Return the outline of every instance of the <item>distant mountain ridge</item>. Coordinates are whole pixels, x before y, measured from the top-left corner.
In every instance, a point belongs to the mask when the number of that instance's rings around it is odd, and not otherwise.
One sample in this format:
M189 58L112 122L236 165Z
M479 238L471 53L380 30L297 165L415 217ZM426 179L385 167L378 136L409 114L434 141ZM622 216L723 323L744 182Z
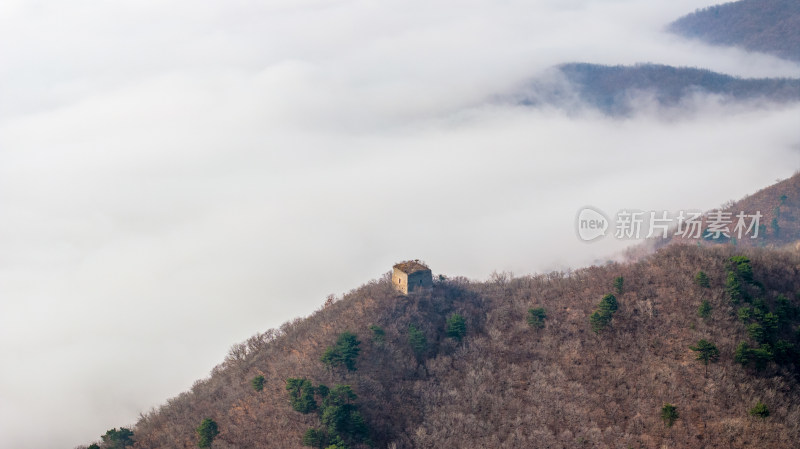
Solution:
M789 60L800 61L800 0L743 0L709 7L680 18L668 26L669 31L686 37L700 39L711 44L720 45L738 46L748 50L768 53Z
M587 105L612 116L628 116L640 107L674 108L691 106L691 100L698 95L713 95L724 102L761 101L779 104L800 101L800 79L772 78L746 79L698 68L678 67L649 63L630 66L613 66L584 63L568 63L554 67L557 77L545 76L529 83L521 103L528 105L553 105L569 110ZM717 45L737 46L752 51L764 52L794 61L800 61L800 0L743 0L709 7L683 17L669 24L667 28L671 32Z
M577 101L594 107L608 114L618 116L631 114L640 100L652 101L659 107L678 107L698 94L710 94L719 96L723 101L756 101L761 100L777 103L786 103L800 101L800 79L773 78L745 79L696 68L678 67L656 64L640 64L632 66L611 66L583 63L567 63L555 68L566 85L551 77L531 82L529 94L522 102L526 104L545 104L569 105Z

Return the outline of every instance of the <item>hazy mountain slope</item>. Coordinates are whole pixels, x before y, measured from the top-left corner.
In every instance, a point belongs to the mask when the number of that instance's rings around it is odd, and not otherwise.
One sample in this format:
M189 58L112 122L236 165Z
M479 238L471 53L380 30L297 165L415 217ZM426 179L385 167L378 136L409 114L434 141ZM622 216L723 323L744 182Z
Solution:
M670 66L653 64L643 64L632 66L610 66L582 63L572 63L558 66L556 75L535 81L529 86L528 95L522 102L526 104L537 104L544 103L570 107L577 103L587 104L611 115L628 115L638 106L656 105L660 107L691 106L690 102L699 94L713 94L725 101L752 101L759 100L780 103L800 101L800 79L742 79L702 69L692 68L678 68Z
M225 362L214 370L210 378L197 382L191 391L169 401L157 411L144 416L136 426L137 447L196 447L195 429L203 418L211 417L219 423L221 434L214 448L235 448L299 447L302 433L316 422L314 417L292 411L285 386L287 377L307 377L315 383L350 384L359 396L359 403L373 430L373 440L380 447L385 447L390 440L399 440L403 447L411 447L411 437L406 430L416 428L423 414L420 382L425 378L423 366L419 366L404 339L409 323L415 322L428 336L432 354L452 352L456 345L442 339L440 317L459 309L467 318L470 328L479 328L482 321L483 301L474 294L454 286L438 289L435 297L421 297L411 301L398 296L389 283L385 280L366 285L347 295L346 299L328 306L307 318L301 318L233 347ZM362 342L356 373L329 370L319 361L325 347L334 343L337 335L346 330L357 333ZM382 326L386 333L386 341L383 345L370 344L370 324ZM250 385L250 380L258 374L266 379L264 390L257 394Z
M743 0L702 9L679 19L668 26L670 31L688 37L701 39L712 44L738 46L753 51L765 52L790 60L800 61L800 3L796 0Z
M755 247L780 247L788 245L797 245L800 250L800 183L800 172L793 176L761 190L740 200L725 205L719 209L729 214L734 222L740 211L750 215L761 213L759 232L756 238L745 238L737 239L732 227L730 233L733 240L724 238L720 239L708 239L692 240L692 242L704 245L726 244L732 243L738 246ZM687 239L674 237L664 242L656 242L660 245L670 243L685 243ZM703 229L707 229L709 218L707 213L703 220Z
M698 447L743 448L756 444L773 448L793 448L800 437L800 398L795 351L780 365L770 362L762 372L733 362L737 344L751 340L724 288L733 249L674 245L636 264L585 268L568 275L557 273L513 279L502 275L482 284L458 279L437 282L432 291L407 297L396 295L386 279L363 286L307 318L299 319L233 349L230 356L208 378L144 417L134 427L137 448L196 447L195 429L206 416L214 419L221 429L214 448L297 448L306 429L321 425L317 415L292 411L285 385L288 377L306 377L314 383L352 385L376 447L413 448L647 447ZM790 252L751 250L753 277L761 287L749 284L742 288L764 301L763 306L775 311L781 294L797 308L800 291L800 255ZM356 372L326 368L319 358L345 329L356 333L362 342ZM619 275L625 279L611 326L595 335L588 318ZM713 342L721 351L720 361L709 366L707 375L689 347L703 337ZM461 344L445 335L445 319L456 310L466 318L468 334ZM409 344L409 324L416 324L430 343L419 365ZM774 337L798 345L797 315L783 321ZM535 330L525 322L530 307L546 308L545 328ZM674 403L681 417L670 429L659 418L663 403ZM747 411L760 400L768 405L771 415L764 420L750 417ZM695 285L692 278L702 269L711 278L708 289ZM371 323L385 329L385 343L372 342ZM265 391L256 392L249 383L259 373L266 377ZM712 305L711 317L698 318L697 309L703 299Z
M692 247L675 247L637 265L582 269L568 278L550 277L524 278L483 288L496 307L488 315L486 336L475 338L454 371L445 366L438 370L433 391L443 391L449 394L427 395L426 408L432 412L423 423L424 433L417 431L416 447L580 447L659 447L666 442L675 447L750 447L758 441L766 447L791 447L798 430L795 423L800 411L795 377L773 377L778 371L757 378L731 361L736 344L745 338L744 325L737 323L721 287L728 253L703 250ZM753 257L758 279L776 281L768 288L797 292L798 257L763 253ZM588 317L604 292L609 292L614 276L624 276L627 291L619 295L620 308L611 332L595 335L588 329ZM775 420L753 434L745 411L763 393L777 390L784 392L770 399L781 404L788 421ZM721 363L712 366L706 379L688 346L703 337L713 341L722 351ZM541 332L531 331L519 317L532 305L543 305L549 312L547 328ZM657 412L667 402L677 405L685 419L675 428L666 430ZM699 269L712 273L712 289L695 287L690 281ZM702 299L709 300L714 310L708 322L697 317L697 308Z

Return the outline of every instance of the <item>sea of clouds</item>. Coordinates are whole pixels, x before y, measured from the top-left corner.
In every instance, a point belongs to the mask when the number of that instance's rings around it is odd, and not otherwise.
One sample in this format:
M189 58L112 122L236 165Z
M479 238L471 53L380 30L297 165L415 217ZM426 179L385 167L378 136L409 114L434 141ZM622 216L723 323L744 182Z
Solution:
M186 389L223 359L229 345L318 308L328 293L340 294L382 275L398 260L420 257L438 273L486 280L494 270L524 274L604 262L630 243L608 238L588 245L576 237L574 219L579 208L589 205L610 212L622 209L708 209L762 188L800 168L799 106L732 106L701 98L691 112L664 114L647 106L630 118L614 119L588 109L569 113L556 107L527 108L508 100L555 64L576 61L612 64L647 62L700 67L740 76L800 76L800 66L776 58L687 41L661 31L673 19L714 2L690 0L387 1L313 0L169 0L128 2L11 0L0 3L0 278L0 436L13 448L70 447L97 439L106 429L134 424L139 414Z

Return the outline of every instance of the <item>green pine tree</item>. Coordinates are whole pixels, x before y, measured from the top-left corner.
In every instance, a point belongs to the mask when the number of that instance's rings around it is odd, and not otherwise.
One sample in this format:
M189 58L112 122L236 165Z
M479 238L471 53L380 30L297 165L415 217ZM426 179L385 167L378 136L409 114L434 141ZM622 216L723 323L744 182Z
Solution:
M359 346L361 343L355 334L346 331L340 334L337 339L335 345L327 348L321 357L321 361L330 367L337 367L343 365L350 371L356 371L356 360L359 354L360 350Z
M672 427L676 420L680 417L676 407L671 404L667 403L662 406L661 412L661 418L664 422L667 427Z
M104 449L123 449L134 445L133 435L134 436L133 431L127 428L122 427L118 430L115 428L107 431L101 438Z
M743 296L741 284L738 279L734 271L728 271L726 278L726 283L725 290L729 298L729 302L734 305L739 303Z
M314 396L315 390L311 382L305 378L288 378L286 381L286 389L289 393L290 397L290 403L294 410L306 414L311 412L317 409L317 404Z
M381 346L385 341L385 333L384 329L377 325L370 325L369 328L372 332L372 341L374 345Z
M708 318L711 314L712 308L708 300L703 300L698 308L698 316L702 318Z
M605 329L610 324L614 314L618 308L617 298L612 294L607 294L602 298L595 311L590 316L590 324L593 332L598 333Z
M466 334L466 324L463 316L457 313L453 313L447 320L446 325L446 333L449 338L452 338L460 342Z
M428 344L427 339L423 332L414 325L410 324L408 328L408 341L411 348L418 360L421 360L427 352Z
M767 418L770 414L768 407L762 402L758 401L754 407L749 410L749 415L763 419Z
M309 428L303 435L302 440L302 444L306 446L319 449L324 448L327 441L327 436L326 431L314 428Z
M258 392L260 392L263 390L265 381L265 377L262 375L258 375L251 380L251 385L254 390Z
M750 350L749 345L745 342L740 342L735 351L734 357L734 361L744 366L748 365L750 361Z
M704 339L700 339L697 344L689 347L691 350L696 352L696 359L701 361L705 366L705 374L707 374L707 367L710 362L716 362L719 358L720 353L717 347L712 343Z
M624 284L624 278L621 276L615 278L613 284L613 286L615 290L618 295L622 295L623 294Z
M198 448L210 448L215 438L219 433L218 426L214 420L206 417L201 423L196 430L198 437Z
M698 271L698 272L695 276L695 281L696 285L701 286L699 287L707 288L710 286L710 282L708 277L706 273L703 271Z
M545 324L544 320L547 318L546 310L542 307L537 308L532 308L528 310L527 322L532 328L537 329L544 328Z

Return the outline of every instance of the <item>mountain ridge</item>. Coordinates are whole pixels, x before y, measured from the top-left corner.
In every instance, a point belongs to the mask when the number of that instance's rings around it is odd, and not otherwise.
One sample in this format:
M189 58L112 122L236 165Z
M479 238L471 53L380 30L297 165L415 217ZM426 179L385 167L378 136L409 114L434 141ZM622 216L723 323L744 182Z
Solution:
M373 280L314 313L234 346L224 362L190 390L143 416L133 429L134 448L197 447L196 427L205 419L215 419L220 429L214 448L300 448L306 430L321 428L319 418L292 410L286 388L287 378L307 378L315 385L351 384L375 447L402 448L577 446L613 447L620 442L634 447L751 447L755 440L774 448L791 448L800 436L800 404L796 350L783 362L770 361L760 370L735 362L737 345L750 341L747 325L739 320L728 296L725 278L734 257L747 256L754 284L747 284L742 291L759 294L765 308L776 311L787 297L794 317L776 335L798 344L795 328L800 304L800 253L789 251L672 245L636 263L587 267L573 272L513 277L500 273L487 282L440 278L431 289L407 296L397 294L388 279ZM326 367L320 358L342 332L353 332L362 343L354 371ZM619 302L607 328L595 333L590 318L610 292ZM704 368L689 347L704 338L719 347L720 360ZM464 318L467 333L461 342L447 336L446 320L456 312ZM658 412L664 404L674 404L680 416L675 429L665 426ZM408 337L413 325L428 341L422 353L415 353ZM747 415L757 402L764 402L772 413L763 421ZM530 326L530 309L543 308L542 326ZM708 288L696 284L694 279L700 270L709 276ZM263 392L250 387L254 376L265 376ZM711 309L709 318L700 318L697 311L705 300ZM384 341L375 341L370 325L381 327Z
M553 73L530 82L520 103L527 105L547 104L570 108L580 105L587 105L612 116L628 116L640 108L654 105L661 109L692 109L692 102L697 96L710 95L726 104L746 102L762 102L776 104L787 104L800 101L800 79L782 78L741 78L723 74L704 69L647 63L628 66L618 65L614 66L585 63L567 63L555 67Z
M731 244L741 247L769 247L774 248L791 247L800 250L800 171L792 176L744 197L737 201L730 201L718 208L705 212L701 218L702 229L707 231L711 214L717 212L727 213L732 222L727 228L728 238L723 235L719 239L709 238L696 239L672 235L668 238L655 240L658 247L670 244L691 242L700 245L710 245ZM744 238L737 238L737 234L732 229L738 213L743 213L751 217L759 214L758 229L754 229Z
M714 45L736 46L751 51L763 52L794 61L800 61L800 3L792 0L743 0L708 7L678 19L667 26L667 30L685 37L698 39Z

